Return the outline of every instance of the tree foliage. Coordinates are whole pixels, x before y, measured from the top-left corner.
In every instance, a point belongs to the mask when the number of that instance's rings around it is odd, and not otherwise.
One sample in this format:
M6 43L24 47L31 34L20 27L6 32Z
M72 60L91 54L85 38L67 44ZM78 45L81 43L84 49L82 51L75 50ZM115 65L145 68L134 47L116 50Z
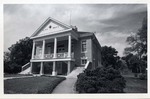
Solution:
M138 31L138 32L133 35L132 35L128 37L127 38L126 42L130 45L129 47L125 48L124 53L126 56L124 58L126 61L129 68L130 70L131 68L133 72L138 73L145 72L145 71L147 67L146 64L147 66L147 17L146 17L143 19L142 26Z
M4 66L4 71L10 73L17 73L21 71L21 66L22 66L28 62L29 62L31 58L32 46L32 40L28 37L25 38L20 40L14 44L10 47L8 48L10 52L5 52L4 55L4 64L5 68Z
M103 46L101 49L102 61L102 65L106 67L107 66L111 66L116 69L119 69L120 67L120 65L119 65L121 61L120 62L120 57L116 54L119 52L115 50L117 49L111 47L110 45L110 47L106 46Z
M144 18L142 25L142 26L138 31L138 32L133 35L132 35L126 38L128 39L126 40L130 46L130 47L125 48L125 54L133 53L137 54L140 59L141 57L146 55L147 53L147 18Z

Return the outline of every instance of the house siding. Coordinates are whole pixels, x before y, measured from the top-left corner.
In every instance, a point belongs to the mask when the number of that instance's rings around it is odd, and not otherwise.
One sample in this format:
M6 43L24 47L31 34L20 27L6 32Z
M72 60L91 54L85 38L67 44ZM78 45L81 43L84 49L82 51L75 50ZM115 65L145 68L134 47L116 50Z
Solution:
M74 46L75 50L74 48L75 58L75 65L79 66L83 66L85 65L81 65L81 59L82 57L86 57L88 59L86 60L92 62L92 42L91 44L92 40L91 42L91 37L83 37L85 38L80 38L75 44L75 48ZM81 44L82 40L86 40L86 47L87 51L83 53L82 51L81 53Z
M93 64L93 69L99 66L101 66L101 48L99 48L97 44L92 40L92 48L93 52L92 50L93 58L92 62Z

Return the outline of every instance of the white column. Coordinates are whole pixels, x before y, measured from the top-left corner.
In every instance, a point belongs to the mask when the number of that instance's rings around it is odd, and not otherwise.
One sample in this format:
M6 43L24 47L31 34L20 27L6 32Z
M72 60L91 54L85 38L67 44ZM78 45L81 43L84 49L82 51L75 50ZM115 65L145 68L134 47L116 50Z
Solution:
M71 61L68 61L68 67L67 71L68 69L67 74L69 74L71 70L70 69L71 65Z
M33 45L32 52L32 59L34 59L35 47L35 41L33 41Z
M53 67L52 76L56 76L56 61L53 61Z
M54 38L54 57L52 58L57 58L57 38Z
M43 40L42 52L42 59L44 59L45 47L45 40Z
M44 71L43 66L43 62L41 62L40 72L40 76L41 75L45 74L42 72Z
M30 74L32 74L33 63L31 61L30 64Z
M71 58L71 35L69 35L68 38L68 57Z

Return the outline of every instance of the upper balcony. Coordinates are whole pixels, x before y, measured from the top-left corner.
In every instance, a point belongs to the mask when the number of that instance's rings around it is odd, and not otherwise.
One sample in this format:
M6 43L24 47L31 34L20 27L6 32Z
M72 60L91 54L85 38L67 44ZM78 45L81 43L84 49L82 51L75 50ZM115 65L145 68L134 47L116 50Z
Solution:
M38 59L42 60L46 60L61 59L74 59L74 42L75 42L77 41L70 36L72 35L67 35L69 36L58 37L54 38L44 39L37 41L33 41L32 57L32 60L38 60Z

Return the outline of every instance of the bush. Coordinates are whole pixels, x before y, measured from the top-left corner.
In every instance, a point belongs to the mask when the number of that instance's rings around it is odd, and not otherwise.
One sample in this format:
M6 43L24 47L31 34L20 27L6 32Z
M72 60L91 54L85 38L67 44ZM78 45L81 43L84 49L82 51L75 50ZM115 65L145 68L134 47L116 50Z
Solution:
M125 82L126 82L124 78L121 75L119 71L114 69L111 67L101 67L97 68L93 70L85 70L84 73L80 73L78 76L78 78L76 84L76 91L78 91L80 93L122 93L124 88L125 88Z

